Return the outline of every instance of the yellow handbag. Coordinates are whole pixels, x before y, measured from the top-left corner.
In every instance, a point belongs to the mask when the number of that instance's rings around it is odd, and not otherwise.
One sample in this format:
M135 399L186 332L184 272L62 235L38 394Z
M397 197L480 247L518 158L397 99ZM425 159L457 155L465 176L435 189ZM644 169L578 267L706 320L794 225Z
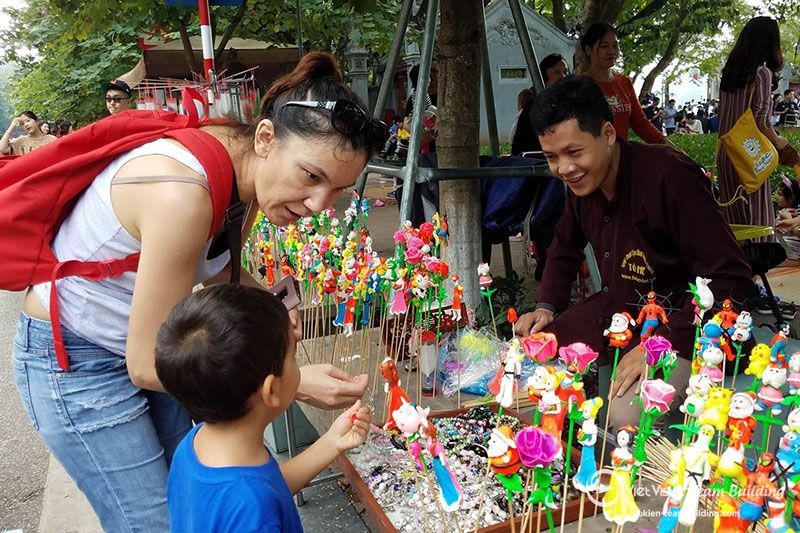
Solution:
M769 177L778 166L778 153L770 140L761 132L756 124L754 115L750 106L752 100L754 89L752 90L746 109L729 131L719 139L738 175L741 182L741 186L748 195L754 193Z

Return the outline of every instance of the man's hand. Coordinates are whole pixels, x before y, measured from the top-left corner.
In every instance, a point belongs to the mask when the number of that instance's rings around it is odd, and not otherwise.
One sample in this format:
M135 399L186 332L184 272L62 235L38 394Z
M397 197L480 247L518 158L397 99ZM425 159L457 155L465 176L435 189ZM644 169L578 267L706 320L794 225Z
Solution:
M354 448L364 443L370 427L370 415L368 409L362 406L359 399L352 407L340 415L334 422L324 437L337 451L342 452Z
M539 308L532 312L524 314L520 317L514 325L514 334L524 337L532 333L537 333L552 323L554 319L554 313L544 308Z
M788 218L780 218L777 223L776 226L777 231L782 234L788 234L795 233L800 225L800 217L798 216Z
M361 398L368 384L368 374L352 377L344 371L329 364L320 364L300 367L301 377L296 399L322 409L336 409L348 407Z
M615 395L622 397L630 388L640 380L644 372L644 363L641 348L638 346L624 355L619 361L617 366L616 379L613 383L613 386L609 394L609 398Z

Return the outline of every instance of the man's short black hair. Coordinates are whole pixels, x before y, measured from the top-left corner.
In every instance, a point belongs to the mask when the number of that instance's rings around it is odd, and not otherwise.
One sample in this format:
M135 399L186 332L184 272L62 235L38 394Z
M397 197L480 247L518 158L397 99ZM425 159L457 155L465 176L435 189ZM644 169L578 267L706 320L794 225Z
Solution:
M784 91L784 96L788 96L789 94L794 92L794 90L790 88Z
M258 390L268 375L280 376L289 346L290 336L288 311L277 297L263 290L236 284L212 286L191 294L176 305L158 332L155 359L157 375L167 391L178 400L195 420L214 423L238 419L248 412L247 400Z
M599 87L592 81L587 78L570 75L556 82L542 91L535 99L530 115L530 119L534 129L540 136L557 125L571 119L576 119L581 130L590 133L596 137L600 136L604 122L613 122L613 116L606 99Z

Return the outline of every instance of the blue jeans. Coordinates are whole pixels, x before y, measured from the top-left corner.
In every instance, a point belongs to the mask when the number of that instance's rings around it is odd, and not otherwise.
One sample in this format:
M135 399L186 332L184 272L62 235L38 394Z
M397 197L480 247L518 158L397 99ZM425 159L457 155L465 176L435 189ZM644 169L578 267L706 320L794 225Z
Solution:
M31 422L51 452L63 466L89 500L105 532L169 531L166 491L169 463L179 442L193 425L188 414L170 395L140 389L132 383L127 372L125 359L85 340L65 328L63 334L72 369L68 372L61 371L56 360L50 323L31 318L23 313L20 317L13 350L13 362L16 385L23 405Z

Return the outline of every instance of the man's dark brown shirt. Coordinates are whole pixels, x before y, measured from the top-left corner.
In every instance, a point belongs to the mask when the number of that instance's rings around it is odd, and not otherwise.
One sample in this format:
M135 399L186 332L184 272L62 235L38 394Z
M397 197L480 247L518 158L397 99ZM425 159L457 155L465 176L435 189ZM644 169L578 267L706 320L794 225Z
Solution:
M644 304L642 296L652 289L661 296L668 296L667 302L674 310L669 313L669 324L658 328L655 333L669 339L682 357L692 359L694 307L688 290L697 275L711 279L710 287L719 303L726 297L742 302L749 293L751 270L729 227L723 220L710 190L709 180L697 164L683 154L665 146L634 143L619 140L620 154L615 196L609 202L600 189L581 199L568 192L564 213L557 226L555 239L548 252L548 259L538 295L539 301L553 306L561 313L549 329L557 335L560 345L582 340L604 355L607 341L602 334L614 312L628 311L635 318L638 314L637 303ZM592 244L602 279L602 288L585 302L569 307L570 289L584 258L583 250L587 242ZM638 323L629 349L639 344Z

